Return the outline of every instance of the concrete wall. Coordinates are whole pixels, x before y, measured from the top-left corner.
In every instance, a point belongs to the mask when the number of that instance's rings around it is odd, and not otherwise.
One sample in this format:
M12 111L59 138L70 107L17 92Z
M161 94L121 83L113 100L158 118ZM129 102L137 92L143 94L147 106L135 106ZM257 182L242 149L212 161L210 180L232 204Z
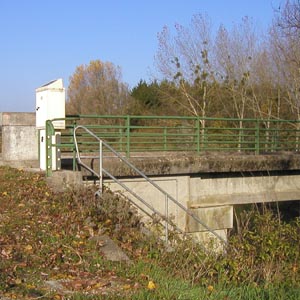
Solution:
M170 200L166 201L166 196L143 179L123 179L120 181L132 190L132 191L138 195L163 215L167 215L182 231L192 235L200 241L206 241L211 238L211 236L204 227L199 224L183 210ZM222 206L214 205L213 207L199 208L189 210L193 213L205 224L226 240L227 233L227 229L232 228L233 224L233 206L228 205ZM151 179L160 187L186 208L190 209L189 205L191 185L196 183L191 180L190 176L173 176L171 177L155 177ZM129 198L151 214L153 213L136 198L131 195L117 184L108 179L103 183L113 191L118 191Z
M2 155L2 114L0 111L0 158Z
M300 200L300 175L290 175L288 176L268 176L246 177L220 178L212 178L204 179L200 177L179 176L165 177L155 177L151 179L185 207L187 208L209 227L226 239L226 234L227 230L233 227L233 205L251 203L281 201ZM154 208L164 215L166 214L166 201L165 196L148 183L141 179L121 179L122 183L124 184L145 200ZM168 201L168 215L175 223L180 228L185 232L192 234L202 241L206 239L209 235L204 227L199 224L191 217L170 201ZM118 191L129 197L140 205L148 212L147 208L117 184L109 180L105 180L105 185L114 191Z
M131 189L134 193L138 195L148 203L152 207L163 215L166 215L166 201L168 201L168 207L167 205L168 215L181 229L185 230L186 226L186 220L185 213L176 205L171 201L166 199L165 195L155 188L150 184L143 179L137 178L132 179L122 179L121 182ZM189 198L189 176L175 176L171 177L157 178L152 178L153 181L176 200L180 202L186 207L187 201ZM118 185L110 180L105 180L105 185L114 191L119 191L127 197L131 199L152 216L153 212L143 204L132 196Z
M35 126L35 113L14 113L2 112L2 160L7 161L38 161L38 134L37 130Z

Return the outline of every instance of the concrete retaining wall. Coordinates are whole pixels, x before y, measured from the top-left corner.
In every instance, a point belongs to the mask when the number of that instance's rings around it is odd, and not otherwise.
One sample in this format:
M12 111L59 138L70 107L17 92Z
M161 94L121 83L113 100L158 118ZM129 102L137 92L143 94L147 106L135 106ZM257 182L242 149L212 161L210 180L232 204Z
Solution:
M12 162L17 161L19 162L24 161L34 161L38 162L38 132L35 125L35 113L17 113L3 112L0 119L2 126L2 161Z

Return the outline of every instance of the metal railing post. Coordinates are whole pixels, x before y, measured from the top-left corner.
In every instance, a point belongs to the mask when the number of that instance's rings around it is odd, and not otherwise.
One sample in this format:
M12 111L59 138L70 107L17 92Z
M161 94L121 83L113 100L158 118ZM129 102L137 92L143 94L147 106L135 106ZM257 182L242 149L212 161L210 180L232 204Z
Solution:
M163 135L164 147L164 151L167 151L167 147L168 149L167 144L167 129L165 126L163 130Z
M54 134L54 128L52 122L49 120L47 120L46 123L46 129L45 133L46 139L46 176L48 177L52 175L52 137Z
M101 195L103 191L103 153L102 140L100 140L99 143L99 189Z
M119 128L119 150L122 151L123 149L123 132L122 128Z
M259 154L260 152L260 127L259 120L256 120L255 135L255 154Z
M127 115L126 122L126 139L127 137L126 142L126 157L129 158L130 156L130 117L131 116Z
M76 151L75 147L73 147L72 152L73 152L72 155L73 153L72 158L72 168L74 172L76 169ZM71 141L74 145L74 136L73 138L74 129L77 125L76 121L74 119L72 126L71 130L70 128L71 134Z
M196 122L196 127L195 125L196 131L196 145L197 153L200 153L200 122L199 117L197 117Z
M300 138L299 135L300 125L299 120L297 120L296 125L296 136L295 151L298 152L299 150L299 142Z
M208 138L207 140L206 124L206 120L202 118L201 125L201 149L204 151L208 149L206 149L207 145L207 142Z
M168 204L168 196L169 195L165 194L165 219L166 217L165 224L165 239L167 244L168 242L168 237L169 239L168 235L169 227L168 229L169 223L169 219Z

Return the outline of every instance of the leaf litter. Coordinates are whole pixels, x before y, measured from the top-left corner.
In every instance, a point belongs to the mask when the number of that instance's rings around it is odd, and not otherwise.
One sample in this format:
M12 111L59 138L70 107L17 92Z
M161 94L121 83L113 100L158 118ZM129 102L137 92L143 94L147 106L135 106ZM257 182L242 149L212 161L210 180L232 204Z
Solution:
M101 216L94 211L92 200L94 191L65 191L61 193L55 193L47 185L43 174L27 172L6 167L0 167L0 297L30 299L44 297L50 294L63 296L70 293L101 294L127 292L140 286L139 284L126 277L121 277L113 271L114 266L107 267L101 248L106 244L100 239L95 239L98 233L115 234L116 239L122 237L121 248L132 251L132 255L139 253L143 250L135 251L130 244L131 238L126 239L126 229L120 225L120 216L118 221L119 227L115 230L113 216L101 220Z

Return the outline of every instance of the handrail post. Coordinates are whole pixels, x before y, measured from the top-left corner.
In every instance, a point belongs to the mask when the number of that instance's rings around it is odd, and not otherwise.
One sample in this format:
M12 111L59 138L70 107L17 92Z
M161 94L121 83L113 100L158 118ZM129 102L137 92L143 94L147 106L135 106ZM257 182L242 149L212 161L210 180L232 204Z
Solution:
M164 151L167 151L167 129L168 128L164 127L163 132L164 147Z
M298 119L296 122L296 140L295 149L294 149L297 153L299 150L299 132L300 126L299 126L300 124Z
M72 126L70 130L71 130L71 142L74 146L74 137L73 136L74 130L77 125L76 119L75 121L74 119ZM73 150L73 154L72 161L73 159L72 165L73 165L72 167L74 172L76 169L76 151L75 147L73 147L72 152Z
M45 133L46 143L46 176L49 177L52 175L52 137L54 134L54 129L51 120L47 120L46 123L46 129Z
M201 149L205 151L206 149L207 143L207 139L206 124L206 120L203 118L201 118Z
M123 132L122 128L119 128L119 151L122 151L123 149Z
M258 118L256 121L255 134L255 154L259 154L260 152L260 136L259 138L260 132L259 128L260 126Z
M195 125L196 131L196 145L197 153L200 153L200 122L199 117L197 117L196 122L196 127Z
M168 233L169 227L168 229L169 222L169 218L168 214L169 216L168 207L168 196L169 195L165 194L165 241L167 245L168 241Z
M102 196L103 188L103 159L102 140L100 140L99 143L99 191Z
M276 122L276 129L275 131L273 140L274 140L272 144L273 147L272 152L275 152L280 148L278 147L279 143L278 144L279 138L280 126L279 122Z
M126 136L127 134L126 153L126 157L129 158L130 156L130 115L127 115L126 122L126 134L127 132Z

